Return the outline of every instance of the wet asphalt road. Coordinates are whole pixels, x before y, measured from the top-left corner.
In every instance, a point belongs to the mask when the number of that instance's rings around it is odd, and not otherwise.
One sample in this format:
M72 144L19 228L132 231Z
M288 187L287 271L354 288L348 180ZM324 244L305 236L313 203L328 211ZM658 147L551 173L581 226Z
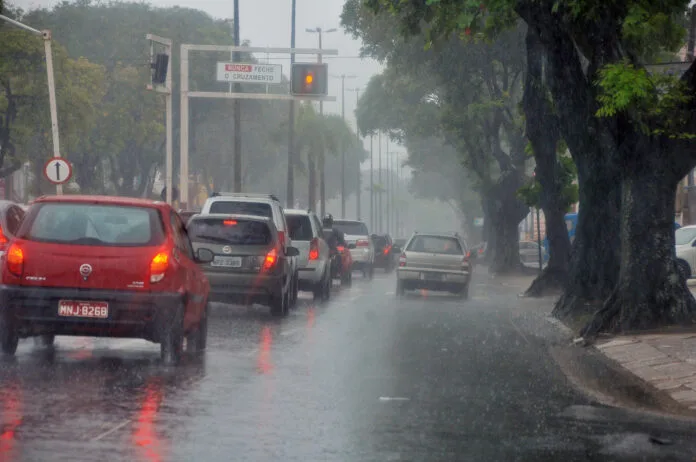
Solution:
M557 328L546 320L547 310L536 302L516 299L517 288L502 288L479 275L468 302L438 294L411 294L402 299L395 298L393 276L380 274L371 283L355 277L352 289L337 289L329 305L317 306L305 294L288 319L271 319L266 309L216 305L211 321L208 352L202 357L188 357L178 369L161 366L158 346L142 341L58 337L56 350L37 350L29 339L22 342L16 358L0 361L0 461L485 461L696 460L696 425L603 408L574 389L549 355L548 347L568 342ZM668 438L672 444L658 445L649 442L650 435Z

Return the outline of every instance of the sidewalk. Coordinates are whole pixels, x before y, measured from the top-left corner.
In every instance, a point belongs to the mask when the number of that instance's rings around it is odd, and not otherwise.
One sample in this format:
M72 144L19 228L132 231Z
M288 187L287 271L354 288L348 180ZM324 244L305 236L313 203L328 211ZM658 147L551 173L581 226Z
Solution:
M677 333L651 334L627 336L618 336L606 341L597 343L595 347L607 357L616 361L623 367L632 373L658 389L667 392L673 399L691 410L696 410L696 332L692 333Z

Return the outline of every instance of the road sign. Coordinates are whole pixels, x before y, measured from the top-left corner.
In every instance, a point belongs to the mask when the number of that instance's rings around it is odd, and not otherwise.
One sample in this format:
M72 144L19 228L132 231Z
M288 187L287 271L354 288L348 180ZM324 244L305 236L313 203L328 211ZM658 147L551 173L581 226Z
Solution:
M47 161L44 167L44 176L52 183L58 185L68 182L72 176L72 166L65 158L55 157Z
M231 63L217 62L217 80L221 82L261 83L264 84L277 84L282 83L282 66L273 64Z

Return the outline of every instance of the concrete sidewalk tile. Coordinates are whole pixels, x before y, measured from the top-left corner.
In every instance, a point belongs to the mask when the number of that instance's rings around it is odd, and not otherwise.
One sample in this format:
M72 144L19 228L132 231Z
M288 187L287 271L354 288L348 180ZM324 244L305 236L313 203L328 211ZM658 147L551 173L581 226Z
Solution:
M638 340L631 338L618 338L605 343L596 345L598 349L603 350L609 349L614 347L638 343Z
M682 402L696 402L696 390L683 390L670 393L673 399Z
M667 374L674 379L689 377L695 375L696 375L696 367L685 363L680 362L678 363L668 364L664 365L654 366L653 367L656 371Z
M661 390L670 390L680 388L684 385L683 381L679 380L666 380L662 381L658 381L652 382L652 385Z
M652 367L680 363L680 361L665 355L665 356L657 358L652 358L642 359L626 362L619 363L624 367L628 369L635 369L650 366Z

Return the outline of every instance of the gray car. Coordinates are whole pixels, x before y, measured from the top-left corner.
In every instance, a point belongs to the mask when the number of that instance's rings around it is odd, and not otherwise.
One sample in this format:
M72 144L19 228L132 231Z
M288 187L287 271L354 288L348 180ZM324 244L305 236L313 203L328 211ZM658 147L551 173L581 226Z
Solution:
M276 227L270 218L243 215L209 214L195 216L190 219L187 228L194 249L203 248L210 249L214 255L213 261L201 265L210 283L209 300L230 303L250 304L257 303L269 306L272 314L278 316L286 315L289 310L293 286L293 276L289 258L299 254L298 249L291 246L282 246Z
M468 298L471 275L470 252L465 242L455 233L450 234L436 233L415 233L409 240L402 252L397 270L397 281L396 292L398 296L404 294L405 290L424 289L447 291L458 294L461 298Z
M314 212L307 210L286 209L285 214L290 236L294 247L298 248L299 253L298 262L299 286L300 290L312 291L315 300L327 301L330 296L332 280L330 270L330 250L323 236L321 223Z

